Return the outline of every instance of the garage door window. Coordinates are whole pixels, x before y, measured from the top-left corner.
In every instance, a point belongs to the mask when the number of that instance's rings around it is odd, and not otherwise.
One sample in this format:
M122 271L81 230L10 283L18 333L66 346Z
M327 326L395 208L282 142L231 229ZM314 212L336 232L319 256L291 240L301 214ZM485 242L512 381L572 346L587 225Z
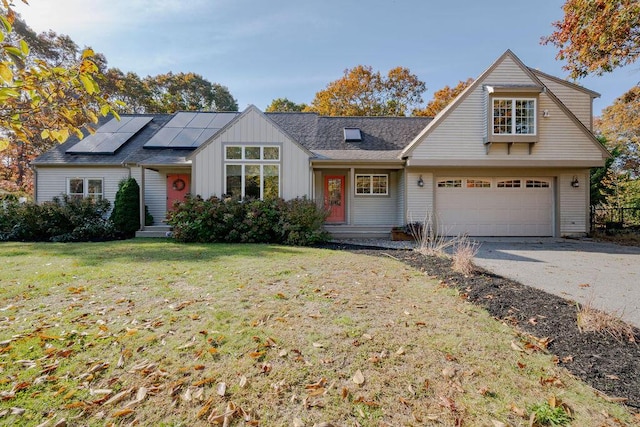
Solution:
M526 188L549 188L550 184L546 181L532 180L526 180Z
M487 180L473 179L467 179L466 182L466 187L469 188L490 188L491 186L491 182Z
M451 179L449 180L442 180L438 181L437 186L441 188L458 188L462 187L462 180L460 179Z
M521 186L521 181L519 180L506 180L502 181L498 181L497 186L499 188L520 188Z

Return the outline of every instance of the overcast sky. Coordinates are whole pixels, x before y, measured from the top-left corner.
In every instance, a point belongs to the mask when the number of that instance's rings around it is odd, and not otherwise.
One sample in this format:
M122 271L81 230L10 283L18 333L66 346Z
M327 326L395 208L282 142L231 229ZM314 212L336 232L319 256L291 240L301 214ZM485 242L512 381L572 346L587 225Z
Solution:
M562 19L562 0L539 0L535 2L520 0L457 0L439 1L413 0L130 0L30 0L27 6L16 0L16 9L36 32L49 30L68 35L81 47L89 46L106 56L109 66L138 73L141 77L169 72L196 72L212 82L227 86L242 110L252 103L262 110L275 98L286 97L297 103L310 103L316 92L343 75L343 71L359 64L368 65L384 73L396 66L407 67L427 84L425 102L431 99L434 91L470 77L475 78L509 48L527 65L563 79L567 76L553 46L540 46L540 38L552 32L551 22ZM603 95L593 104L596 115L640 80L640 62L601 77L591 77L577 82Z

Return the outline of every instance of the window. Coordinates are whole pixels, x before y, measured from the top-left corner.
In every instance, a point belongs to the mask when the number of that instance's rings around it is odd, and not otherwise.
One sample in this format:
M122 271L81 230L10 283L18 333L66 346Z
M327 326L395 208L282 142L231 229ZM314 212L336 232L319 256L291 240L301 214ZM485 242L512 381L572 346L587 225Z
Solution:
M279 197L280 181L279 176L280 166L278 162L280 158L280 147L276 146L225 146L225 158L228 162L225 166L225 193L229 196L241 199L246 198L262 199Z
M519 180L506 180L504 181L500 181L497 183L497 187L500 188L520 188L521 186L521 181Z
M519 99L513 98L493 98L493 107L492 126L494 135L536 135L535 119L536 105L536 100L532 98Z
M440 188L458 188L462 187L462 180L460 179L452 179L450 180L444 180L438 181L437 186Z
M355 180L356 190L356 194L361 195L388 195L388 175L384 174L357 174Z
M549 188L549 182L545 181L535 180L526 180L526 188Z
M103 180L100 178L69 178L68 183L67 194L73 198L90 198L100 200L103 198Z
M270 160L276 161L279 160L279 153L280 151L278 146L225 146L225 160L245 160L249 161Z
M472 179L467 179L466 183L466 187L469 188L490 188L491 186L491 182L486 180Z

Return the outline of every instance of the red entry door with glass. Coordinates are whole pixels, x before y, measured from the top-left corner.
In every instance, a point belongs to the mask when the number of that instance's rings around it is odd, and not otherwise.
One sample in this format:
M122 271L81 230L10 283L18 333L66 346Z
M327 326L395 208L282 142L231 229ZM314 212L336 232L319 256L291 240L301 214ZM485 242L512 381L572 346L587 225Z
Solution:
M345 176L325 176L324 187L324 201L325 208L330 212L326 222L331 223L341 223L345 222Z

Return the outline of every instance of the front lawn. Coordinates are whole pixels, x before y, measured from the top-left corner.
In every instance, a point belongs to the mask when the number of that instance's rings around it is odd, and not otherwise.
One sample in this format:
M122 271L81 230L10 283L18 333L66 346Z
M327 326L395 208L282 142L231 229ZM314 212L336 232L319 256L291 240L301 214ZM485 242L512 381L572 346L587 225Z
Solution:
M544 350L543 337L523 336L457 295L455 291L390 257L375 257L339 251L264 245L201 245L139 239L104 243L62 244L0 243L0 425L55 425L65 418L69 425L146 425L187 426L210 425L311 426L324 422L339 426L421 425L528 426L532 410L546 403L569 412L575 426L632 425L634 417L625 407L609 402L558 366Z

